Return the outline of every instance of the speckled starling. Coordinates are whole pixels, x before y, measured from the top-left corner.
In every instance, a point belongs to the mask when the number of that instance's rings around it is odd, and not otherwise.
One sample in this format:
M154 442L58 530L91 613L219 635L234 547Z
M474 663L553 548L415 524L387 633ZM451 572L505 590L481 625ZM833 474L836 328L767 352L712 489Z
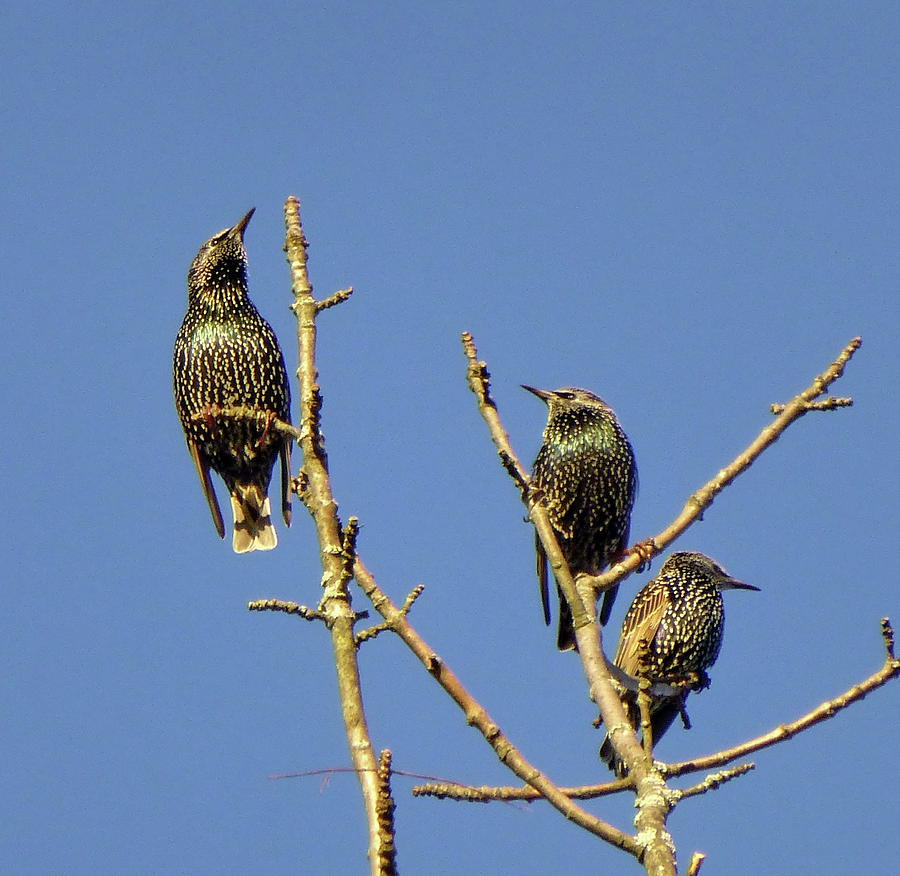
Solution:
M637 490L638 478L633 449L614 412L603 400L587 390L571 387L550 391L522 385L548 404L548 420L543 435L543 442L533 466L532 476L572 574L596 575L625 552L628 545L631 513ZM559 591L560 612L557 643L560 651L575 648L574 629L568 603ZM541 545L537 539L537 564L545 621L550 622L547 560ZM606 590L600 616L601 625L607 623L618 588Z
M715 663L721 647L724 628L724 609L721 591L727 589L759 590L733 578L715 561L699 552L676 552L667 559L656 576L635 597L624 620L614 664L633 677L638 677L641 641L647 642L648 679L653 682L685 685L678 696L655 697L650 707L652 740L655 746L677 716L683 712L685 700L691 690L699 691L708 686L707 670ZM619 776L623 775L624 767L607 736L600 750L601 758ZM636 731L641 725L636 693L627 690L623 699L630 720Z
M275 334L248 297L244 232L253 214L252 208L237 224L216 234L201 247L188 272L188 309L176 339L174 351L174 392L177 411L219 536L224 538L224 524L210 476L210 468L222 477L230 493L234 519L233 550L238 553L275 548L278 541L271 517L268 490L276 457L281 459L281 498L283 521L290 526L291 512L289 492L290 440L271 427L275 418L290 423L290 393L284 360Z

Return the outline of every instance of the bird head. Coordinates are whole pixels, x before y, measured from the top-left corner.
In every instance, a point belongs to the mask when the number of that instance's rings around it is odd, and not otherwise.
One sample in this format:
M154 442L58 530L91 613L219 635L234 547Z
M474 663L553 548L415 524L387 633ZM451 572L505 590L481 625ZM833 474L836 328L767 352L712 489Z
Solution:
M576 387L564 387L551 391L522 384L521 387L546 402L552 413L554 411L585 406L600 408L605 410L609 407L601 398L588 390Z
M696 575L709 578L719 590L736 589L759 591L760 588L746 583L733 577L719 564L711 558L701 553L683 551L674 553L666 560L660 571L660 576L668 571L686 570Z
M217 287L239 287L246 286L246 269L247 259L243 241L245 230L256 209L252 207L234 226L222 230L205 242L198 252L191 265L188 275L188 287L191 292L198 291L210 286Z

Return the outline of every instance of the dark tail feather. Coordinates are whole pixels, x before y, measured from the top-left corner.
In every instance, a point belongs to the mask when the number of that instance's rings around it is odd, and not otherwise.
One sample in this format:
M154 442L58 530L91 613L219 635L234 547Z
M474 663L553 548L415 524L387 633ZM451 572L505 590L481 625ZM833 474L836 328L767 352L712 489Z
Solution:
M535 532L535 540L537 568L537 574L539 582L539 586L545 624L549 626L551 618L550 609L548 583L548 565L546 555L539 538Z
M188 439L188 448L200 479L202 488L210 510L216 530L220 538L224 538L225 532L223 519L211 479L208 465L196 443Z
M625 777L627 771L623 762L614 748L608 734L604 739L599 752L600 760L607 765L617 778ZM639 719L637 713L637 706L633 699L633 694L628 694L627 698L623 698L623 705L633 727L639 726Z
M291 526L292 515L290 483L290 468L292 444L292 439L285 438L280 452L281 474L281 490L282 516L286 526Z
M569 605L561 590L557 587L559 602L559 618L557 640L557 646L559 651L577 650L577 645L572 615Z
M603 600L599 618L600 625L605 626L608 622L618 591L620 585L616 585L603 593Z

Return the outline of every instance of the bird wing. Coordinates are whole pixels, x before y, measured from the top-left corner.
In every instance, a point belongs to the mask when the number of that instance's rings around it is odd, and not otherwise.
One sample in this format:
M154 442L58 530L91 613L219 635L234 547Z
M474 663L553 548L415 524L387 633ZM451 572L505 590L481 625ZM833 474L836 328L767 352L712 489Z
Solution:
M549 626L551 617L550 614L550 608L548 582L548 565L547 558L539 538L536 533L535 538L537 565L537 572L545 623Z
M654 589L627 613L616 653L614 663L629 675L636 676L639 664L640 643L643 639L652 645L668 605L668 592L664 586Z
M209 465L198 445L188 437L188 448L200 479L202 488L212 516L216 530L220 538L224 538L225 532L223 520L212 482L210 476Z

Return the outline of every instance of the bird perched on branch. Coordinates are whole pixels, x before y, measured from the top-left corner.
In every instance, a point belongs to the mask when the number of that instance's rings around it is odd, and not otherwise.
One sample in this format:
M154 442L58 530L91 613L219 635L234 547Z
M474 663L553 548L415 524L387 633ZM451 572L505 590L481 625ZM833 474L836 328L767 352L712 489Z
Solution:
M275 548L278 539L272 522L268 490L276 457L281 459L281 507L286 526L291 522L289 479L291 439L277 430L275 420L290 423L290 393L284 360L275 334L248 297L244 232L253 214L252 208L237 224L216 234L201 247L188 272L188 309L176 339L174 351L174 394L177 411L219 536L224 538L224 525L210 475L210 468L222 477L230 494L234 520L233 548L236 553Z
M625 552L628 544L631 513L637 490L638 474L632 447L614 412L602 399L585 389L566 387L551 391L522 385L548 405L548 419L543 435L543 442L533 465L532 477L572 574L596 575ZM569 605L558 587L560 610L557 645L561 651L575 648L575 637ZM550 623L547 558L538 538L536 542L538 574L546 624ZM605 591L599 623L608 621L618 587Z
M656 576L635 597L624 620L614 664L635 679L639 674L643 648L646 665L646 676L651 683L662 682L679 688L678 695L653 697L650 708L652 741L655 746L679 713L686 720L684 704L689 692L702 690L710 684L706 671L714 665L722 645L724 626L724 607L721 591L728 589L760 590L730 576L720 565L704 554L693 552L676 552L667 559ZM620 777L625 774L624 766L607 735L600 749L601 759ZM628 690L622 698L631 724L637 730L641 724L636 692Z

